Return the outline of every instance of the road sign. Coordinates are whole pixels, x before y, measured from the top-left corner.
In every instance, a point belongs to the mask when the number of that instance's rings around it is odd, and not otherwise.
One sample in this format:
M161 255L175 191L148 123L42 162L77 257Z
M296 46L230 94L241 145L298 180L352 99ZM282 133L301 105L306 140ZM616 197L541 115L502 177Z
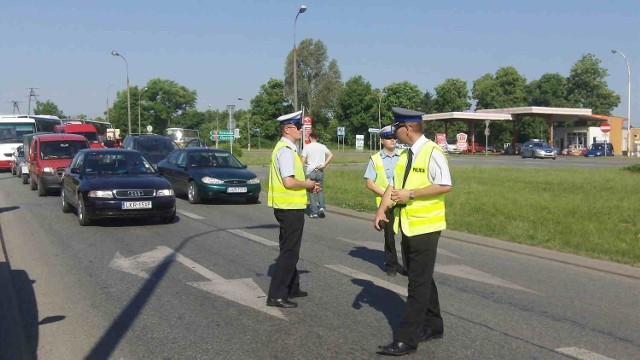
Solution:
M337 127L337 136L345 136L345 127Z
M609 133L611 128L610 124L607 122L602 122L600 126L600 130L604 133Z
M218 133L221 136L230 136L234 135L235 131L233 130L219 130Z

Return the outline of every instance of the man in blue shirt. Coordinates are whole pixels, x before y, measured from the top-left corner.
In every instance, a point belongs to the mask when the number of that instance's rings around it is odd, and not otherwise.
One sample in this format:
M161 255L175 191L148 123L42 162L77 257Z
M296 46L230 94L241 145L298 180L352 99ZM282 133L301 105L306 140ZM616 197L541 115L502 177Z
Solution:
M366 180L366 187L376 195L376 202L378 206L388 185L394 186L394 170L399 158L399 154L396 148L396 136L393 132L391 126L387 126L379 130L380 141L383 147L381 151L371 156L366 170L364 176ZM396 276L399 266L395 243L394 231L392 225L384 226L384 237L385 243L384 247L385 255L385 270L388 276ZM394 214L392 208L387 212L387 216L390 220L390 224L393 224Z

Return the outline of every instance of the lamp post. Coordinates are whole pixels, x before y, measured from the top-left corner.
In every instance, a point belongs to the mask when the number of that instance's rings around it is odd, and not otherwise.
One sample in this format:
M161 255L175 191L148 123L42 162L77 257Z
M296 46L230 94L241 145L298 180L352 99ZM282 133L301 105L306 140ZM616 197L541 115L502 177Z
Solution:
M109 92L112 86L114 86L114 84L110 84L107 88L106 93L106 121L109 122Z
M296 51L297 53L296 44L296 26L297 20L299 15L305 12L307 9L306 5L301 5L295 18L294 22L293 41L294 39L293 46L293 76L294 82L293 86L294 98L294 110L298 112L298 99L297 78L297 58Z
M250 151L251 149L251 141L250 122L250 114L248 109L247 111L247 136L248 142L247 151ZM243 101L244 99L240 97L236 98L240 101Z
M379 94L379 101L378 114L378 118L379 126L378 130L379 132L382 128L381 123L381 101L384 94L385 93L381 91ZM379 150L381 150L382 145L380 141L379 142Z
M130 135L131 131L131 118L130 97L130 91L129 80L128 63L124 57L119 53L115 50L112 50L111 55L114 56L118 56L120 57L124 60L126 68L126 74L127 96L127 103L128 125L128 132Z
M144 89L139 90L138 95L138 120L139 134L141 134L141 96L142 92L146 90L148 88L146 87L142 88Z
M627 115L627 156L631 156L631 134L630 130L631 124L631 75L630 68L626 55L621 52L615 49L610 50L613 54L618 53L624 58L627 69L628 75L628 92Z

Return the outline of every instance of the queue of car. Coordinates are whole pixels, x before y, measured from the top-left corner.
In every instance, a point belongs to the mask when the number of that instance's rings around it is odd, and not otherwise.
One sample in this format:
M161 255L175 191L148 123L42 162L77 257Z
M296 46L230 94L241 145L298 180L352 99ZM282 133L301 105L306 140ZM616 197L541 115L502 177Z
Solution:
M90 225L101 219L116 218L159 218L162 223L172 223L176 215L176 194L186 197L190 203L199 203L208 200L242 199L249 203L258 203L261 189L260 180L230 153L224 150L195 147L180 148L168 137L151 134L132 134L124 139L122 148L91 148L87 139L80 135L57 133L35 133L24 136L24 144L14 151L14 161L11 165L12 174L19 177L41 196L60 193L62 213L76 212L80 226Z

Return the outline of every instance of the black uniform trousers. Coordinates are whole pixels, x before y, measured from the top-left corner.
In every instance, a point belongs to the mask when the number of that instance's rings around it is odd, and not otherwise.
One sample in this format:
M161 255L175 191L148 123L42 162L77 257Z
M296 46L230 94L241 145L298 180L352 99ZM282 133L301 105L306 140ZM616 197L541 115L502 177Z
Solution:
M275 299L287 299L292 292L296 292L300 290L299 283L299 275L296 267L298 262L304 225L304 209L280 209L274 208L274 215L280 226L279 237L279 243L280 253L276 261L269 288L268 297Z
M408 272L408 294L404 314L396 335L397 340L413 346L418 346L417 333L423 329L430 329L436 332L443 332L443 322L440 311L437 288L433 278L438 242L441 231L408 237L403 232L401 244L406 261L405 266Z
M393 207L385 212L386 215L389 220L389 222L384 225L384 239L385 265L387 269L396 269L399 264L396 249L395 236L393 228L394 221L395 217Z

